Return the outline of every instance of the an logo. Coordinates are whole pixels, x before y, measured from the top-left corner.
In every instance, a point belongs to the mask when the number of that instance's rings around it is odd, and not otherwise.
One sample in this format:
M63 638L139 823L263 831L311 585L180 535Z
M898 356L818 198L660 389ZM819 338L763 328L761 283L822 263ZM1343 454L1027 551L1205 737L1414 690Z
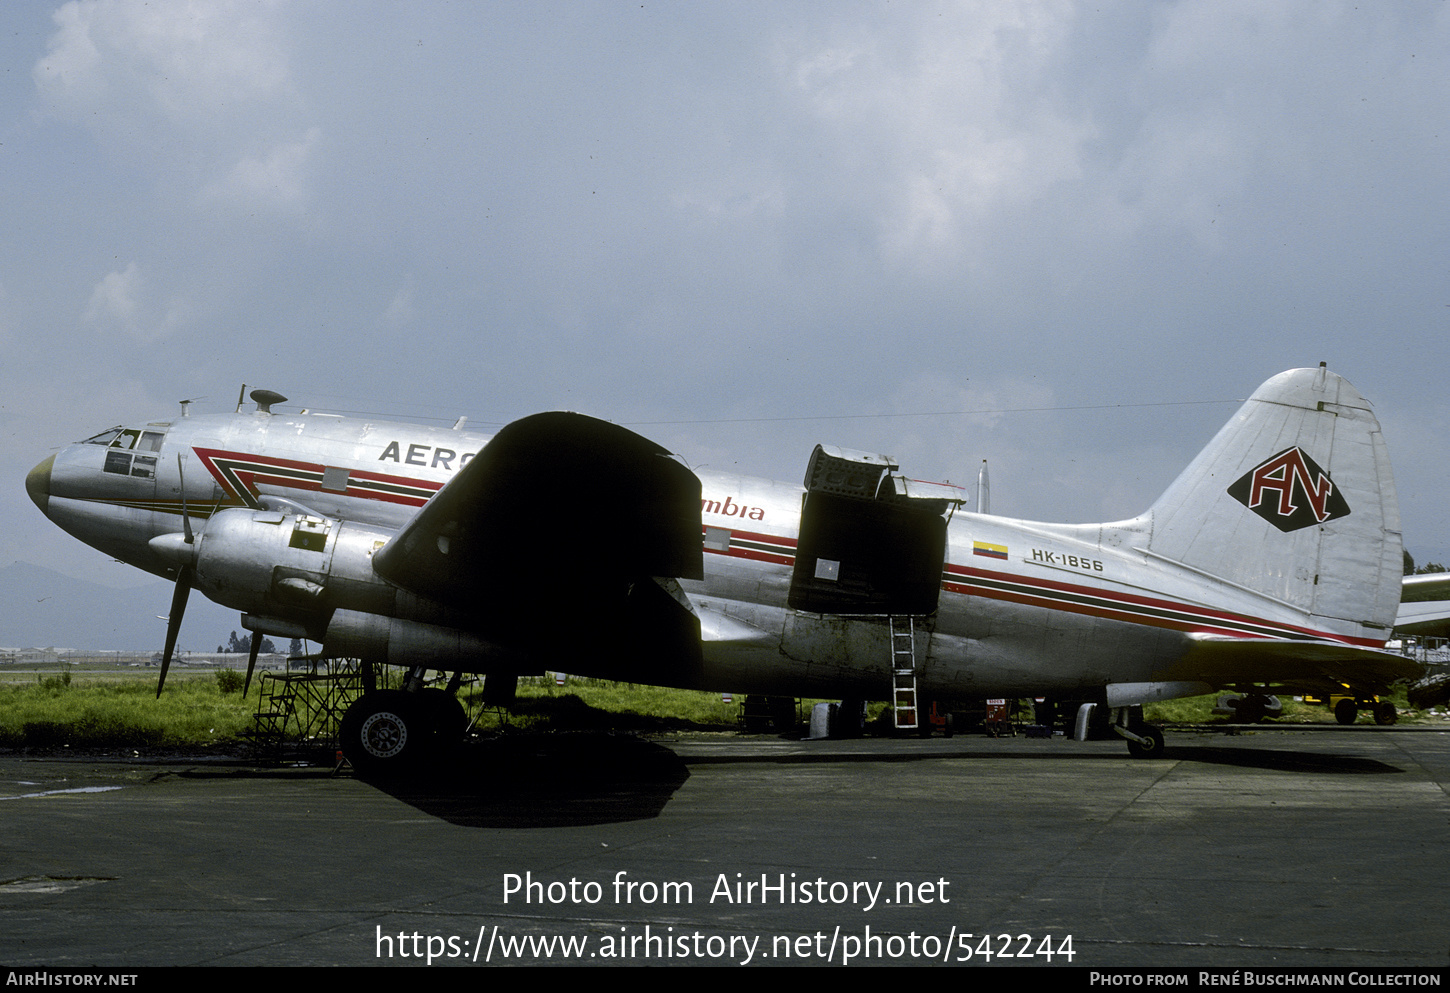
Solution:
M1281 531L1288 532L1324 523L1347 515L1352 511L1326 471L1298 447L1291 447L1261 463L1232 484L1226 492Z

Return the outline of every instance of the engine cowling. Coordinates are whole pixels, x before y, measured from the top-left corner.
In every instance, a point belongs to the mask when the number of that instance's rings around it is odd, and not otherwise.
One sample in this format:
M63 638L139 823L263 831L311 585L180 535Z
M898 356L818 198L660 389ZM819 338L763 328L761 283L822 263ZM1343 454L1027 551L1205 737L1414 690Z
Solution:
M322 643L327 654L392 664L457 668L461 659L503 659L499 650L489 642L462 629L460 613L406 591L379 577L372 569L372 557L395 533L389 529L314 515L276 510L234 508L215 513L190 543L179 533L153 539L152 547L168 559L192 569L193 585L214 601L245 613L253 630L289 635L301 629L308 638Z

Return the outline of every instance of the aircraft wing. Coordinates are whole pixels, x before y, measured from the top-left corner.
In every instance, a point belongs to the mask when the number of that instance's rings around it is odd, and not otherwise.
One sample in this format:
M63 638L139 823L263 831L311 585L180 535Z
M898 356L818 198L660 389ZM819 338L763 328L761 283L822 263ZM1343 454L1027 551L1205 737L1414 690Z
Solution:
M585 634L610 636L632 611L631 625L646 623L652 611L668 612L673 600L651 577L702 578L703 558L699 479L661 446L619 426L575 413L551 412L530 416L507 425L373 556L373 571L392 584L458 612L469 628L497 641L543 651L552 642L565 641L569 649L582 645ZM640 613L641 597L652 605Z
M373 569L382 577L410 591L455 606L474 606L481 591L514 588L535 579L568 585L571 571L605 567L626 575L700 578L703 574L699 479L659 445L619 426L575 413L551 412L527 417L507 425L374 556Z
M1265 686L1276 692L1323 692L1349 686L1366 695L1380 693L1396 681L1417 679L1425 674L1422 664L1399 654L1357 647L1336 642L1269 639L1240 639L1196 638L1185 657L1173 666L1171 678L1205 682L1218 687Z

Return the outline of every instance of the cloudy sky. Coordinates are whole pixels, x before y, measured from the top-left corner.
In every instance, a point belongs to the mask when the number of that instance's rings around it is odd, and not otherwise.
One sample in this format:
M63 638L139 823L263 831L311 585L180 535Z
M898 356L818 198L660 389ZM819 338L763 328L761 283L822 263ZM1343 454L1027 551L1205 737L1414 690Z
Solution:
M888 453L912 476L973 484L980 460L991 461L994 512L1064 522L1118 519L1142 511L1260 381L1283 369L1326 361L1375 402L1395 463L1407 545L1418 560L1450 561L1446 506L1450 292L1450 3L1321 0L1125 2L409 2L18 0L5 5L0 102L0 520L0 564L28 561L117 586L139 579L44 522L23 491L24 473L56 448L125 419L172 417L185 397L207 410L229 410L243 381L310 407L495 426L539 409L576 409L630 425L701 465L797 480L816 441Z

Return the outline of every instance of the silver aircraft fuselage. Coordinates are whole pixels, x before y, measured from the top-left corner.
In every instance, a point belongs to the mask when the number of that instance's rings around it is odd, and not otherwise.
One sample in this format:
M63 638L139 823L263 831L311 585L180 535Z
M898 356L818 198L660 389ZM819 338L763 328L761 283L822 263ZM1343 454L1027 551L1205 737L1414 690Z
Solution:
M1115 685L1149 687L1127 703L1255 681L1246 675L1216 677L1195 659L1193 649L1210 642L1302 643L1361 652L1381 647L1389 631L1372 616L1322 609L1300 587L1218 577L1192 543L1184 555L1151 547L1167 511L1113 524L1061 525L1014 520L948 508L936 603L918 619L916 684L928 698L1047 695L1081 699ZM491 440L484 434L359 418L259 410L131 425L66 447L30 472L26 489L45 515L70 534L121 561L175 580L179 567L164 538L228 513L286 515L291 543L203 576L197 584L212 600L258 618L273 611L257 592L289 560L356 553L346 581L378 584L365 563ZM699 624L703 664L674 679L656 674L650 682L780 695L885 698L891 693L888 611L835 611L792 607L806 489L799 485L700 471L703 578L680 578L678 587ZM555 588L538 592L568 612L571 598L588 597L590 561L610 550L580 539L577 561L560 565ZM577 520L559 525L606 533L610 522L592 519L588 479L562 481L578 488ZM1260 469L1255 494L1276 486L1302 505L1288 472ZM590 657L554 659L547 667L591 675ZM436 625L457 625L456 611L416 614ZM464 659L434 667L486 672L487 665ZM316 592L294 578L295 603ZM1244 526L1234 522L1226 530L1239 541ZM297 622L314 636L327 627ZM1204 513L1207 528L1223 510Z

